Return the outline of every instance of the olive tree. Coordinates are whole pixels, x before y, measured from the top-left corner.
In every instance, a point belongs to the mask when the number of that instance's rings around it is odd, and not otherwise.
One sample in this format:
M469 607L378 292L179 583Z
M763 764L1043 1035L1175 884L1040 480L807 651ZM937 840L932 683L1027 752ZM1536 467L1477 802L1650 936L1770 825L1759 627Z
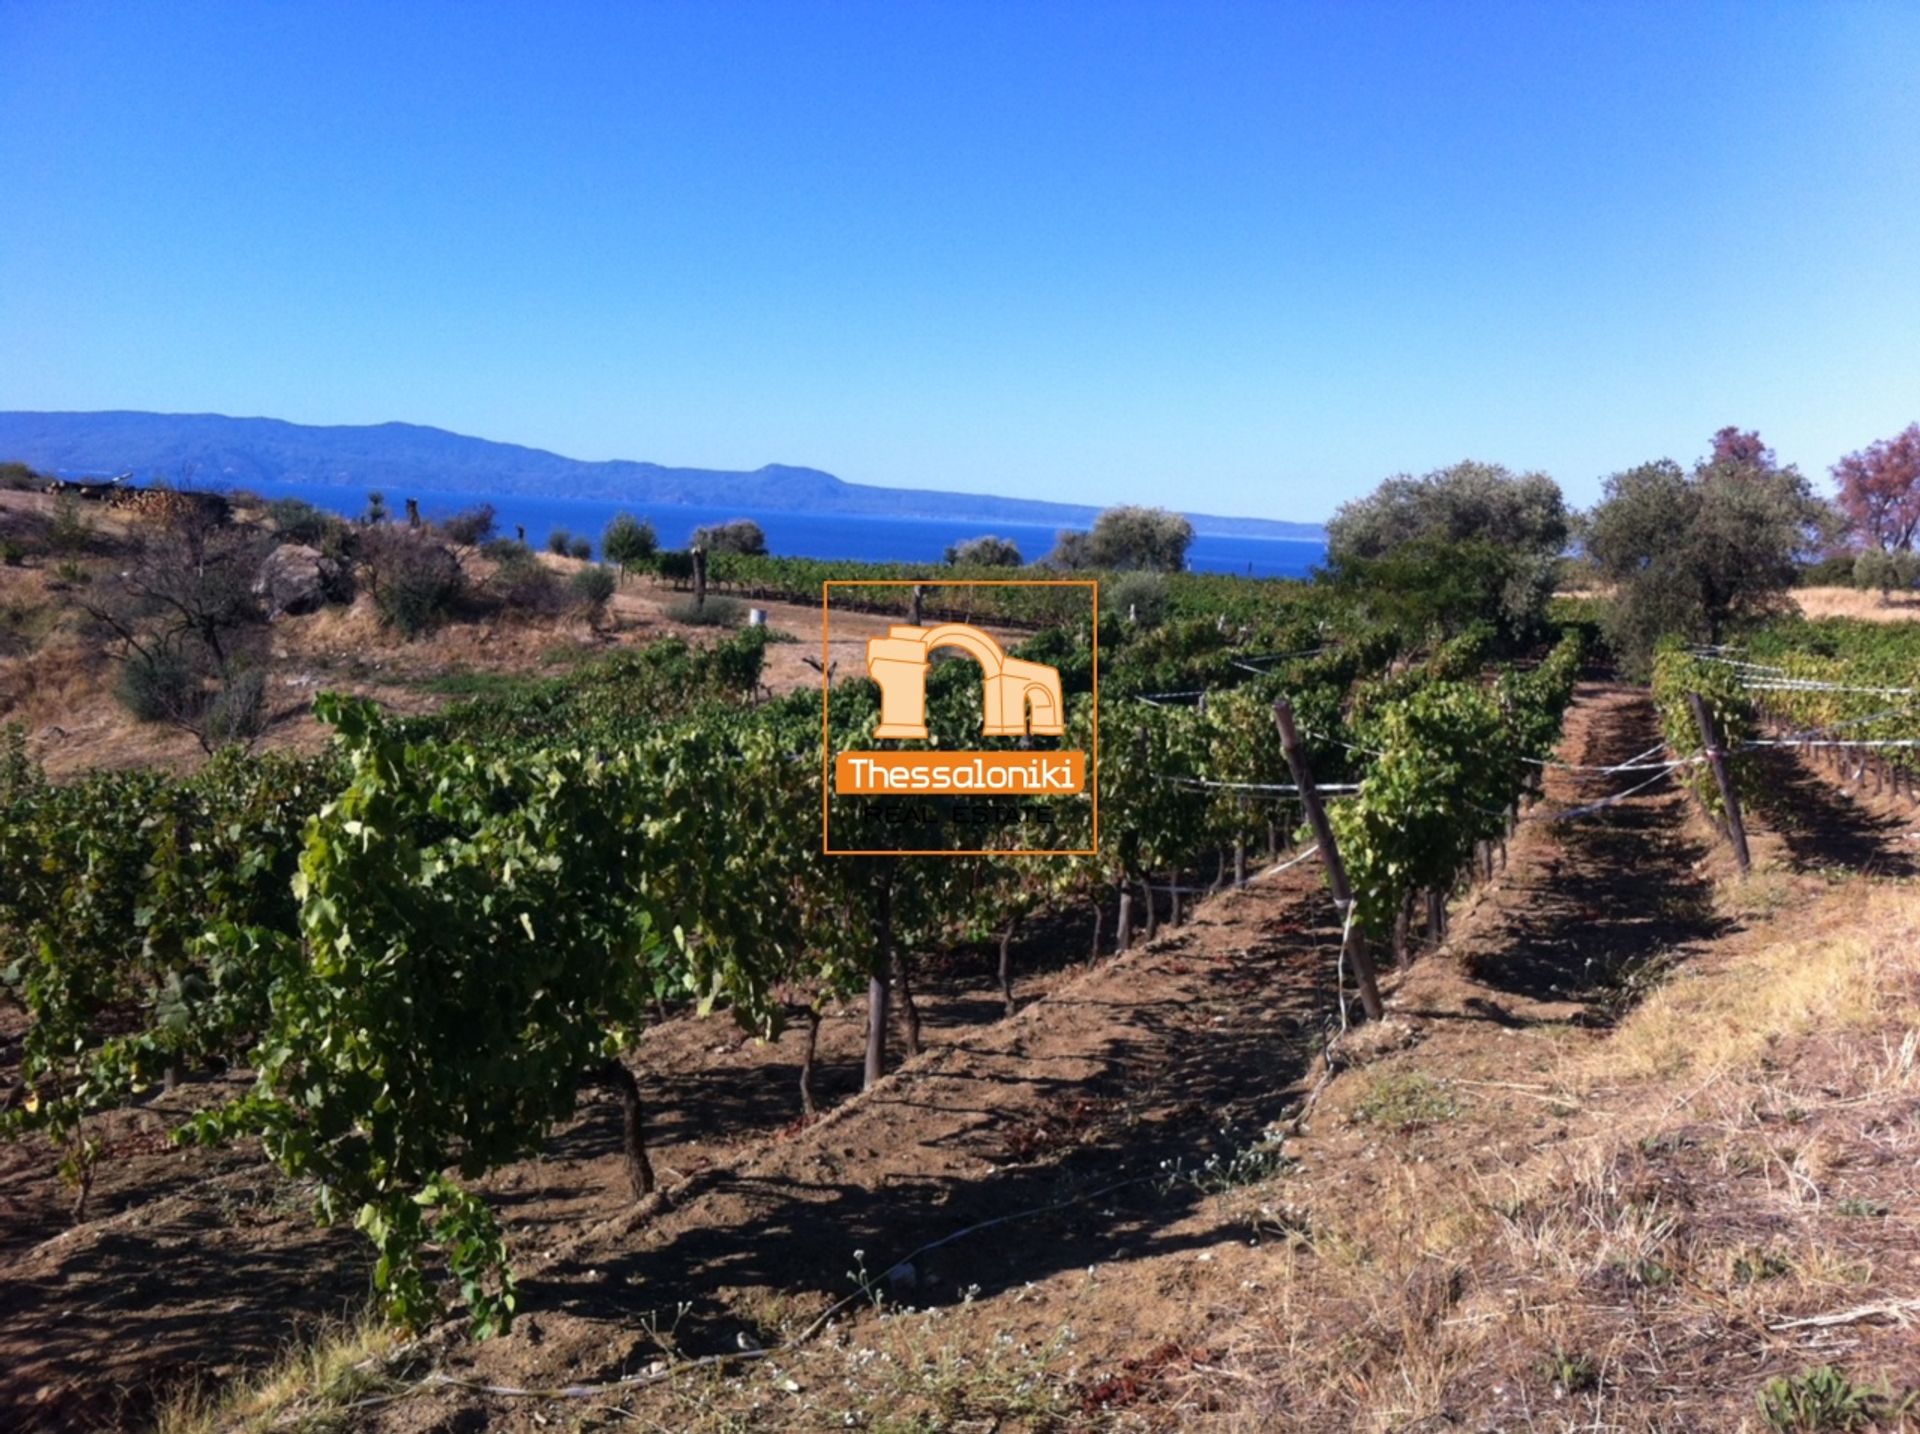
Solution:
M658 549L657 535L651 522L636 519L631 513L621 512L610 521L603 533L601 547L604 559L616 565L622 579L629 569L643 565L653 558Z
M1554 589L1559 560L1570 538L1570 516L1558 484L1544 472L1515 473L1501 465L1468 460L1417 478L1403 474L1388 478L1371 494L1343 505L1327 525L1329 567L1336 576L1409 578L1417 568L1448 577L1450 586L1471 588L1447 606L1478 609L1451 614L1467 620L1486 618L1518 634L1534 626ZM1398 581L1371 586L1407 587Z
M692 535L689 547L703 549L711 553L729 553L748 556L764 555L768 552L764 532L758 523L750 519L738 518L721 523L697 528Z
M951 544L945 551L945 561L948 565L969 566L1017 567L1022 565L1023 559L1019 549L1012 541L991 535L986 535Z
M1770 451L1758 448L1757 436L1724 429L1712 453L1688 472L1669 459L1648 463L1607 478L1603 499L1584 520L1585 549L1614 588L1605 619L1608 636L1629 672L1645 672L1658 639L1669 634L1717 644L1737 625L1782 611L1800 559L1838 529L1838 517L1794 467L1777 465ZM1729 432L1749 443L1724 442Z
M1195 535L1191 523L1183 515L1160 508L1120 505L1101 512L1088 532L1062 531L1054 548L1045 561L1049 567L1075 569L1182 571L1186 566L1186 555Z

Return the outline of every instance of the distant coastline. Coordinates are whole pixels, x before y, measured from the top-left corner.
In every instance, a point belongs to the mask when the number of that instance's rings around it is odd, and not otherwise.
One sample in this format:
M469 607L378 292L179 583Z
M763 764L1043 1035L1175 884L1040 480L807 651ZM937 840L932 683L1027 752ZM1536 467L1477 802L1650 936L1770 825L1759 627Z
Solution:
M1027 560L1038 560L1053 546L1057 525L867 514L825 514L776 509L636 502L520 494L422 490L409 494L391 486L383 489L390 508L397 511L404 496L417 496L429 520L484 501L494 506L500 533L511 538L524 527L527 541L537 547L556 529L590 540L597 555L602 530L616 512L627 511L652 522L663 546L682 547L695 527L740 516L761 523L773 553L784 556L888 562L940 562L949 543L990 532L1015 542ZM1192 570L1268 578L1302 578L1325 558L1325 542L1317 538L1277 538L1198 532L1188 557ZM349 518L365 508L365 491L342 484L260 481L244 486L266 498L297 497Z
M591 462L419 425L310 426L275 419L114 411L70 412L0 412L0 459L18 460L50 472L73 476L131 471L140 481L158 477L193 486L262 489L275 482L385 493L391 498L482 494L556 501L553 496L637 506L719 508L748 512L962 522L989 532L994 525L1087 528L1100 509L1094 505L854 484L813 468L771 464L749 472L684 468L621 460ZM1325 539L1321 524L1189 513L1197 533L1212 536L1319 543Z

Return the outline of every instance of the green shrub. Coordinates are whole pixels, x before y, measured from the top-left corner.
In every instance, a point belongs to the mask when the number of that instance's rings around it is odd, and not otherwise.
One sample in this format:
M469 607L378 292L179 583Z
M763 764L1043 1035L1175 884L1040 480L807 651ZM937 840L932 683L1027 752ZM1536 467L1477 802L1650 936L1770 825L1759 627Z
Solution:
M204 743L217 747L237 742L248 743L263 730L266 717L266 681L264 671L254 668L236 674L206 702L199 733Z
M604 617L607 605L613 597L617 583L613 571L603 566L589 566L573 574L569 587L576 604L585 612L590 624L597 629Z
M547 542L548 551L557 556L564 556L568 555L573 541L572 536L566 529L555 528L549 535Z
M1458 1104L1444 1085L1421 1072L1406 1070L1388 1070L1375 1075L1352 1110L1356 1120L1401 1132L1407 1132L1451 1119L1458 1111Z
M945 551L944 560L950 566L1020 567L1023 559L1018 547L1010 540L991 535L986 535L951 544Z
M448 549L410 530L385 528L371 545L367 562L375 603L384 622L412 638L433 629L452 615L464 591L464 575L457 559Z
M1795 1375L1778 1377L1765 1383L1755 1395L1766 1425L1782 1434L1816 1434L1820 1431L1840 1431L1893 1426L1914 1408L1915 1396L1909 1395L1897 1402L1888 1392L1858 1386L1843 1372L1830 1366L1821 1366Z
M0 490L13 491L27 491L44 487L47 480L28 465L17 462L0 462Z
M656 557L654 566L660 576L674 582L690 581L694 571L692 552L682 550L661 551Z
M1847 553L1841 553L1799 566L1795 579L1795 585L1801 587L1849 586L1854 581L1855 555Z
M745 619L746 607L736 599L709 595L703 607L697 605L692 598L680 599L666 605L665 612L670 621L687 626L703 626L733 628L741 626Z
M324 543L331 529L342 525L338 519L302 499L289 497L273 500L267 507L267 516L277 533L285 540L318 548Z
M12 541L0 541L0 565L16 567L21 565L24 557L23 550Z
M121 666L114 693L124 708L140 722L179 722L196 716L205 704L205 695L199 675L180 654L163 649L132 652Z
M55 496L53 523L49 535L50 546L54 552L77 553L85 551L90 544L92 536L92 525L81 511L79 498L72 491L63 491Z
M457 512L444 520L439 525L445 537L458 547L477 547L493 537L496 529L496 514L492 503L482 503Z
M1101 583L1102 606L1117 617L1130 617L1141 627L1155 627L1165 619L1169 605L1169 592L1166 578L1162 573L1134 571L1124 573Z

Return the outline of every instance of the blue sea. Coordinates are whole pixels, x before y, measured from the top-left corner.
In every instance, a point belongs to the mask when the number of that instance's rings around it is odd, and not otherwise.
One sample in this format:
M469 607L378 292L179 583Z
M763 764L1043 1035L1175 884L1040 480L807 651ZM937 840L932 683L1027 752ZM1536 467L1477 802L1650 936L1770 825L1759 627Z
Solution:
M523 495L440 492L420 495L421 511L429 520L484 502L494 505L500 533L510 537L522 526L528 542L541 547L555 529L592 540L597 554L600 534L616 512L627 511L653 522L663 547L683 547L694 528L736 518L750 518L762 526L771 553L784 556L888 562L939 562L950 544L990 532L1014 542L1028 561L1038 559L1053 547L1057 527L962 520L811 514L806 512L631 503ZM1188 556L1192 570L1262 577L1301 577L1325 558L1323 541L1214 535L1197 534ZM365 492L338 485L304 482L265 482L246 485L265 498L299 497L327 511L354 518L365 509ZM389 490L386 498L396 518L404 512L403 494Z

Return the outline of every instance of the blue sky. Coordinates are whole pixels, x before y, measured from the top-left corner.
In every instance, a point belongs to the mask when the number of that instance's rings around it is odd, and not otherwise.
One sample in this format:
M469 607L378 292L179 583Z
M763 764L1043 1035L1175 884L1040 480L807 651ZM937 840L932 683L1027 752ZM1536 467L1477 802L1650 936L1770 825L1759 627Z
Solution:
M1314 519L1395 471L1423 471L1468 456L1549 470L1582 503L1607 473L1653 456L1694 457L1723 423L1752 427L1810 473L1920 415L1920 4L902 3L531 5L93 5L0 0L1 408L206 410L336 424L405 419L569 453L721 467L808 463L855 481Z

